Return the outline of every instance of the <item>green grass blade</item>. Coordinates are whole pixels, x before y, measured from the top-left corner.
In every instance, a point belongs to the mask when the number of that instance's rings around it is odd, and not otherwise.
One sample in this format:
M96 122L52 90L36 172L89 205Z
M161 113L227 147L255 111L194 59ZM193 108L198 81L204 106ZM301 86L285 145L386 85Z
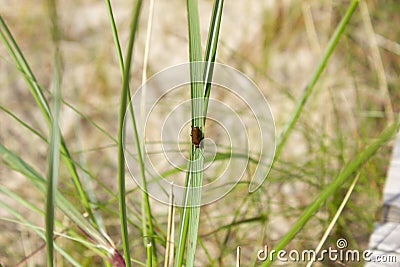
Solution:
M17 194L5 187L1 185L0 186L0 192L3 194L8 196L14 200L18 202L29 209L34 212L38 215L43 217L44 215L45 217L45 213L42 208L40 208L36 206L25 198Z
M199 244L200 246L203 250L206 255L207 259L209 263L208 262L208 266L214 266L214 261L211 255L207 249L207 248L202 240L201 236L199 239Z
M199 148L194 153L195 156L194 159L200 158L196 164L192 164L194 165L193 171L191 168L192 183L189 188L190 190L190 199L189 203L191 207L189 209L190 214L190 218L188 234L188 244L186 264L188 266L194 266L195 255L197 246L198 230L200 219L201 192L203 176L203 170L204 163L201 159L202 155Z
M204 107L204 97L203 85L196 81L200 81L203 75L202 64L193 63L200 61L202 57L200 25L197 1L189 0L187 2L188 25L189 37L189 56L191 64L190 72L191 76L191 96L192 118L192 127L198 127L203 134L204 132L204 121L203 117ZM189 198L189 224L187 242L188 242L187 253L186 266L194 266L195 255L197 246L198 232L200 217L201 191L203 176L204 158L202 154L202 148L195 148L192 144L191 148L190 163L188 180Z
M181 215L179 227L179 231L176 254L174 261L174 267L180 267L183 265L185 246L186 246L187 234L189 226L189 216L188 212L189 208L187 207L188 205L188 196L189 190L186 190L184 198L184 204L181 211ZM186 175L185 181L185 185L186 189L188 187L189 177L189 172L187 172Z
M140 154L139 162L141 170L141 178L144 191L143 189L141 192L141 203L142 223L144 226L144 241L147 247L149 241L152 246L152 253L153 251L152 263L155 267L158 265L157 261L157 257L155 241L155 235L153 227L153 218L150 205L149 197L147 189L147 180L145 174L145 168L142 151L145 151L144 144L145 140L141 140L141 143L136 143L138 150L138 154ZM153 20L154 12L154 4L155 0L151 0L149 4L149 13L146 34L146 38L144 54L143 62L142 77L142 84L146 83L147 77L147 70L151 36ZM144 86L142 89L140 115L142 119L142 122L145 122L144 114L144 110L146 99L146 90ZM133 116L133 106L129 105L131 116ZM146 221L149 228L147 232ZM136 123L132 126L136 128ZM134 133L137 134L137 128ZM138 136L134 138L138 140ZM143 124L143 130L145 127ZM145 136L144 132L142 136Z
M107 10L108 14L114 42L117 54L118 60L122 74L124 74L124 66L123 55L120 43L117 29L111 4L110 0L105 0L107 6Z
M222 258L224 254L227 249L227 245L232 232L232 228L239 222L240 223L238 220L239 214L240 216L241 209L236 209L233 215L233 218L227 226L226 229L227 230L225 236L221 245L220 246L220 255L217 260L221 263ZM245 206L247 201L250 199L250 195L246 195L241 202L242 203L238 206L242 207ZM224 229L224 226L222 226L218 228L217 231Z
M167 228L167 233L165 245L165 249L164 266L165 267L173 266L174 248L174 228L175 214L174 197L173 188L173 184L171 184L169 195L168 219Z
M21 71L25 74L24 78L28 84L31 90L32 96L33 96L47 123L51 125L51 119L49 106L45 98L41 89L38 85L38 83L23 54L12 35L1 15L0 15L0 36L4 44L10 55Z
M48 165L46 199L46 214L45 218L46 232L46 252L47 266L54 266L54 223L55 195L57 188L57 184L59 172L60 142L59 120L61 100L61 84L62 80L61 67L61 53L59 45L59 32L57 10L55 1L48 1L49 15L51 22L51 31L54 47L54 53L52 91L54 102L53 110L54 114L51 120L51 125L50 140L48 158Z
M150 241L155 249L155 244L153 224L153 217L151 211L149 198L148 194L146 190L142 190L142 201L141 205L142 209L142 230L144 238L143 242L144 242L145 247ZM114 41L122 75L123 78L125 75L125 68L122 53L115 21L110 1L106 0L107 7ZM143 157L140 148L140 142L138 138L137 128L135 121L135 116L132 105L129 105L130 115L132 116L133 128L135 132L135 141L138 147L139 163L141 170L141 175L143 187L147 188L147 182L145 176ZM157 250L153 249L154 255L154 264L157 265L157 258L156 251ZM128 83L128 95L130 100L131 97ZM146 228L148 224L149 229Z
M15 114L5 107L1 105L0 106L0 110L4 111L7 114L20 124L25 128L29 130L31 132L36 136L40 138L42 141L47 142L47 141L43 134L42 134L38 131L33 128L33 127L29 125L18 117Z
M120 219L122 239L125 260L126 266L131 267L129 245L129 241L127 225L126 205L125 182L125 161L123 152L124 134L124 127L123 127L126 109L127 109L127 103L129 88L130 72L134 42L137 30L137 27L142 1L138 0L134 6L131 19L129 41L124 66L123 83L121 91L120 100L119 122L118 127L118 189L119 201Z
M150 243L146 245L146 249L147 261L147 267L152 267L153 265L153 258L152 247L151 243Z
M8 165L8 167L20 173L35 183L42 183L42 185L41 186L45 184L45 179L35 170L28 164L19 157L15 155L12 151L9 150L1 144L0 145L0 158L2 158L4 162ZM40 188L44 193L44 187L39 186L39 190Z
M275 247L275 251L278 251L284 248L295 236L321 206L343 183L349 177L358 170L359 170L366 161L370 159L379 148L396 134L400 125L400 118L397 118L396 122L386 127L376 139L362 151L352 160L346 164L340 173L336 177L319 195L307 208L288 232L283 236ZM261 266L269 266L271 262L269 257Z
M275 154L275 160L279 157L282 150L291 132L301 113L306 102L313 90L315 85L319 79L325 67L337 44L352 16L358 3L358 0L353 0L351 3L344 16L335 30L321 59L318 65L311 78L298 101L294 111L292 112L291 116L288 121L285 125L278 139L278 143Z
M215 0L214 2L211 20L210 22L207 42L204 59L205 63L205 69L203 79L206 83L205 82L204 97L204 122L205 124L208 107L208 102L211 90L211 84L213 72L213 64L215 61L217 48L221 22L224 0Z
M187 0L187 10L188 22L189 44L189 58L190 62L202 61L202 50L201 43L200 26L198 8L198 1L196 0ZM198 97L199 97L203 95L199 94Z
M75 107L71 104L64 100L61 101L63 101L63 105L67 106L69 108L84 120L93 126L103 134L109 138L113 143L117 144L117 139L108 132L93 120L89 117L80 111Z

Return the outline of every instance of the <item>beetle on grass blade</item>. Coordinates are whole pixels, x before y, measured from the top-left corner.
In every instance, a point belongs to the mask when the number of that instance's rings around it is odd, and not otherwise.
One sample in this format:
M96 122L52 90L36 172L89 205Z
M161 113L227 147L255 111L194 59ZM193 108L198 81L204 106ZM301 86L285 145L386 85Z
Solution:
M199 127L195 126L195 127L192 126L191 136L192 138L192 142L196 149L200 147L200 143L204 138L202 133Z

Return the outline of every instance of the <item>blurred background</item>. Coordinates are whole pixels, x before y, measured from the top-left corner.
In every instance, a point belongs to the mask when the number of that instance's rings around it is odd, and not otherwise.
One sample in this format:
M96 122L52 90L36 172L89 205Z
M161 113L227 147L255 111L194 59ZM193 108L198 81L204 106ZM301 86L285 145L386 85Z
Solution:
M225 198L202 209L199 234L201 241L196 258L199 266L234 266L236 246L242 246L242 261L248 266L257 259L256 252L266 244L271 246L288 231L299 215L318 194L358 152L374 139L399 111L400 85L400 16L400 5L397 0L374 1L361 1L303 111L281 155L263 187L251 196L247 195L247 186L238 186ZM117 146L107 133L116 138L121 82L121 76L104 1L59 0L58 7L62 39L63 70L62 99L73 107L63 104L60 125L64 136L74 158L87 168L96 179L91 180L108 233L116 244L120 245L120 227L117 212ZM307 1L286 0L245 1L225 1L217 57L217 61L231 66L243 72L258 85L270 104L275 121L277 134L281 131L317 65L329 40L350 2L341 0ZM46 124L29 91L21 74L10 57L5 46L0 44L0 141L45 176L46 170L47 144L25 128L4 110L8 110L44 136L48 136ZM349 202L325 246L335 246L337 238L346 238L351 249L365 249L375 220L379 217L381 194L392 148L390 142L359 170L359 180ZM0 0L0 13L7 24L43 88L49 88L51 79L52 47L46 1ZM176 0L156 0L148 64L148 76L174 65L188 61L188 40L185 2ZM44 266L44 249L40 250L44 242L25 225L14 221L14 217L5 209L0 208L0 261L6 266L13 266L39 248L38 253L28 259L26 266ZM315 247L342 200L350 180L315 215L289 244L286 249L311 249ZM44 208L44 197L21 175L7 168L0 159L0 184L38 206ZM140 193L132 179L128 178L129 199L131 224L130 229L132 257L142 261L145 255L140 230L133 226L141 224L136 214L140 212ZM141 84L149 2L144 0L133 59L131 85L132 91ZM130 18L133 1L115 0L112 4L123 50L127 45ZM57 242L86 266L95 266L100 257L69 240L60 238ZM43 228L45 220L21 205L13 198L0 193L0 200L19 212L35 225ZM205 45L213 1L199 0L202 40ZM73 203L76 192L63 166L59 182L59 190ZM152 207L160 228L155 231L164 232L167 220L167 206L152 200ZM322 266L339 266L339 262L325 262ZM348 266L362 266L358 262ZM51 101L50 92L45 96ZM70 226L66 218L65 226Z

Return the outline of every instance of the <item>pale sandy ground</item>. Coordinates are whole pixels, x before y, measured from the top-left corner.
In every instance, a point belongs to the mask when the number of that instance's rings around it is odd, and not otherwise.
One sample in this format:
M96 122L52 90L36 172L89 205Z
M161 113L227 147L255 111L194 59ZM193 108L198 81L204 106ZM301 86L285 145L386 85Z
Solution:
M344 157L349 158L360 143L357 136L373 137L385 124L383 117L393 115L387 105L391 101L394 112L398 112L399 86L399 33L389 29L399 23L398 13L388 8L380 11L379 3L372 1L368 4L374 15L372 22L375 32L370 32L359 10L354 15L347 31L349 38L340 42L306 107L296 130L290 138L277 169L272 173L271 182L262 193L241 209L240 218L248 218L270 209L268 223L244 225L231 234L223 266L232 266L236 245L243 246L243 262L251 262L261 244L273 242L286 232L299 214L298 207L303 207L317 195L318 190L309 184L323 186L340 168L340 162L335 155L339 154L337 142L339 129L345 143ZM237 1L225 2L217 60L240 70L254 80L269 101L279 133L293 108L294 103L307 83L340 17L350 1ZM104 1L59 1L60 22L64 34L61 46L64 59L63 98L116 137L120 86L121 80ZM44 1L0 0L0 13L10 28L42 86L49 87L52 59L47 17ZM166 68L188 60L186 10L183 0L156 0L148 72L149 76ZM116 148L111 140L65 106L62 111L61 129L72 151L86 151L82 154L85 163L95 176L116 192ZM0 44L0 104L6 107L47 137L46 125L20 74L12 62L4 46ZM358 193L352 208L362 211L344 223L353 234L354 241L365 248L374 214L379 204L379 194L389 155L385 149L377 160L378 167L370 171L377 177L362 184L370 186L371 191ZM46 146L4 113L0 112L0 142L18 154L44 174L46 167ZM14 264L41 244L41 240L24 226L0 220L0 259L7 265ZM234 210L239 209L240 201L231 201L244 196L246 188L240 188L217 204L204 208L200 234L205 234L230 221ZM0 184L19 193L34 203L43 203L43 197L37 194L24 178L0 165ZM139 34L136 42L131 86L136 89L141 80L146 30L149 8L145 0L141 17ZM290 246L294 247L315 246L323 231L330 213L328 208L324 208ZM127 42L131 1L120 0L112 2L123 49ZM199 1L203 46L206 40L212 1ZM214 237L204 238L204 243L214 258L220 254L219 246L226 234L222 233ZM105 216L111 237L119 244L119 225L116 217ZM20 207L12 200L1 195L2 200L24 213L25 217L42 226L44 221ZM140 235L136 229L132 229L134 257L142 259ZM161 222L165 220L165 206L152 202ZM207 261L203 250L199 249L197 266L203 266ZM73 188L67 177L61 177L60 186L66 190ZM31 259L31 266L42 266L42 253ZM98 198L104 202L110 197L99 189ZM0 209L0 216L10 218L5 209ZM358 132L360 125L364 127L365 133ZM322 151L324 146L334 151ZM133 182L129 182L129 189L135 186ZM375 47L372 36L378 41ZM357 91L360 105L357 105ZM374 51L380 53L378 59ZM388 26L388 20L394 21Z

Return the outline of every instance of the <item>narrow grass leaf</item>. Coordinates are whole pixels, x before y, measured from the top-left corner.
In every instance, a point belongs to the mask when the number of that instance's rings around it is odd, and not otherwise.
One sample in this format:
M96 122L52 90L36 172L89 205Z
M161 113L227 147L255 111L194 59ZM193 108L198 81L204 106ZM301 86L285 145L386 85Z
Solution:
M325 67L337 44L352 16L358 3L358 0L353 0L350 5L342 19L337 27L330 40L327 47L324 52L320 61L310 80L304 90L301 96L296 105L295 109L292 113L288 121L285 125L279 137L277 146L275 154L275 159L279 158L281 152L288 138L304 107L306 102L311 94Z
M51 118L50 143L49 145L47 179L46 202L46 214L45 218L46 226L46 252L47 266L54 266L54 227L55 215L54 211L55 207L55 197L59 172L60 142L60 137L59 122L61 99L61 86L62 80L61 63L62 65L61 53L59 45L60 34L58 24L58 20L56 3L54 0L50 0L48 3L49 15L51 22L51 31L53 43L54 45L52 87L52 93L54 101L53 114Z
M43 141L47 142L46 138L40 132L36 130L31 126L29 125L18 117L15 114L5 107L1 105L0 106L0 110L4 111L7 114L20 124L25 128L27 129L35 135L37 136Z
M174 201L173 184L171 184L171 188L169 194L169 200L168 217L167 230L167 234L165 246L166 247L165 252L165 254L164 267L168 267L173 266L174 246L174 228L175 212Z
M118 130L118 189L119 203L120 219L122 239L125 262L126 266L130 267L131 265L129 246L129 240L127 224L126 205L125 182L125 161L123 152L124 136L124 127L123 127L126 109L127 109L127 103L129 88L130 73L134 43L137 30L137 26L142 3L142 1L138 0L134 6L132 11L130 29L129 39L126 56L124 64L123 82L121 90Z
M204 123L205 125L207 114L209 98L211 91L211 84L213 72L213 64L215 61L220 29L221 19L222 21L222 15L224 0L215 0L214 2L212 14L210 23L204 59L205 64L203 80L205 81L204 96Z
M105 0L107 6L107 10L109 17L110 24L113 38L117 54L118 60L122 74L124 74L124 68L123 55L119 39L119 37L116 25L112 8L110 0Z
M141 177L143 188L141 192L141 201L142 219L144 242L146 245L149 241L152 246L151 252L153 252L152 263L155 267L158 265L157 261L157 257L155 241L155 235L153 227L153 218L150 205L149 196L147 190L147 181L145 175L144 156L141 152L145 151L144 145L144 140L138 140L138 136L134 138L139 141L136 144L138 148L140 145L140 149L137 153L141 155L139 158L140 162L139 162L141 170ZM149 12L147 28L146 33L146 39L144 55L143 61L142 80L142 85L146 83L147 77L147 73L148 59L150 48L150 42L151 38L152 26L154 10L154 0L150 0ZM141 103L140 112L141 120L144 124L145 120L144 116L144 111L146 99L146 86L142 87ZM133 118L133 106L129 105L131 115ZM143 132L146 126L142 125ZM136 124L134 123L133 127L136 127ZM137 133L137 129L135 129L135 134ZM144 137L146 133L142 133ZM146 224L148 225L148 232Z
M147 267L151 267L153 266L153 262L152 257L153 259L152 247L151 243L149 243L146 245L147 261Z
M142 209L142 230L144 238L143 242L144 242L145 247L148 242L149 237L154 248L156 247L155 244L153 224L153 217L151 211L149 197L145 189L142 192L142 201L141 205ZM107 8L113 36L114 41L122 75L124 83L124 78L126 74L122 52L114 17L110 1L106 0ZM138 137L137 128L135 120L135 116L132 105L129 105L130 114L132 118L133 128L135 132L135 141L138 148L140 148L140 141ZM144 188L145 187L146 189L147 185L145 175L143 157L141 150L138 151L139 159L139 163L141 171L141 176ZM156 249L153 249L154 255L154 264L157 265ZM131 98L129 87L129 83L127 86L128 98ZM139 16L140 7L136 10L139 12L133 16ZM137 8L140 4L141 7L141 1L137 3ZM147 232L147 224L149 228ZM146 46L147 48L147 41Z

